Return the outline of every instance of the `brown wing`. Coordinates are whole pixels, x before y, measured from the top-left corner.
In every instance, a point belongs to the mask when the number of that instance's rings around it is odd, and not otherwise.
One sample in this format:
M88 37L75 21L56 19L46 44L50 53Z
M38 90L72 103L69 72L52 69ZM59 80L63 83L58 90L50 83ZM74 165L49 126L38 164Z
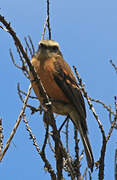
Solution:
M66 63L62 57L58 56L57 55L55 63L54 64L56 71L57 72L53 74L54 78L54 79L60 88L61 88L65 95L69 100L72 105L73 105L77 112L80 117L81 125L85 133L87 132L86 116L86 112L84 100L80 90L77 83L76 78L75 78L71 69L67 63Z

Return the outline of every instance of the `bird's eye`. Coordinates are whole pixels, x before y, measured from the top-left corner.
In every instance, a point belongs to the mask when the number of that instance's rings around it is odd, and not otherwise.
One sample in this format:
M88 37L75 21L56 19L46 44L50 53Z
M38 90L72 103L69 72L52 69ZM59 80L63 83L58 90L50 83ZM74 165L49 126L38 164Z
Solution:
M40 42L39 47L42 47L44 45L41 43Z
M41 48L46 48L46 46L42 43L40 43L39 46Z
M58 47L56 46L52 46L52 49L55 51L59 50L58 49Z

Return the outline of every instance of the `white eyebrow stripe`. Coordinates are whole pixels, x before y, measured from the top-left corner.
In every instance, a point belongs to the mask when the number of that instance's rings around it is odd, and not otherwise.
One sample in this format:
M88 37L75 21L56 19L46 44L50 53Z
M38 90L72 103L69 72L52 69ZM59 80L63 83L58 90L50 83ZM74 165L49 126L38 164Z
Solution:
M50 40L42 40L39 42L39 46L42 42L43 45L48 46L57 46L59 49L59 45L56 41Z

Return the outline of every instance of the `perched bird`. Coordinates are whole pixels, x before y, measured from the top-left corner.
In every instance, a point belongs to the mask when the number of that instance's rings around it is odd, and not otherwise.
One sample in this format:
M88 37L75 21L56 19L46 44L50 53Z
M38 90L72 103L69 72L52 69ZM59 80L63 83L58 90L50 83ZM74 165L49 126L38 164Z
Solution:
M41 40L39 43L39 48L37 52L35 57L32 58L32 64L38 76L39 76L48 96L50 99L52 103L52 108L53 112L62 115L69 115L71 119L75 125L78 130L79 130L83 145L84 145L84 149L86 156L88 167L92 170L93 170L94 162L93 155L90 143L87 134L88 132L86 120L86 113L84 100L78 85L75 77L71 69L64 59L59 47L59 45L56 41L50 40ZM40 101L42 103L43 103L43 99L41 96L37 86L31 73L31 78L32 86L36 95Z

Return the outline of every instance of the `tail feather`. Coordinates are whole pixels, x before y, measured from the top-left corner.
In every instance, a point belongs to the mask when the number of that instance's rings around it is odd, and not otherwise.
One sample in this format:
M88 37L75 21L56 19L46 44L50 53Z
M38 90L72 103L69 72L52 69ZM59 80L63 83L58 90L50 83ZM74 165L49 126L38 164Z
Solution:
M83 145L84 145L84 149L87 161L88 166L91 170L92 171L93 171L94 161L93 155L90 143L88 137L87 132L84 132L84 131L80 122L78 114L76 112L72 112L71 114L70 112L70 116L73 122L79 131L82 141Z
M94 161L91 147L87 134L84 134L82 129L79 124L79 129L78 127L81 137L84 147L84 150L85 152L88 165L88 166L91 170L92 171L93 171Z

